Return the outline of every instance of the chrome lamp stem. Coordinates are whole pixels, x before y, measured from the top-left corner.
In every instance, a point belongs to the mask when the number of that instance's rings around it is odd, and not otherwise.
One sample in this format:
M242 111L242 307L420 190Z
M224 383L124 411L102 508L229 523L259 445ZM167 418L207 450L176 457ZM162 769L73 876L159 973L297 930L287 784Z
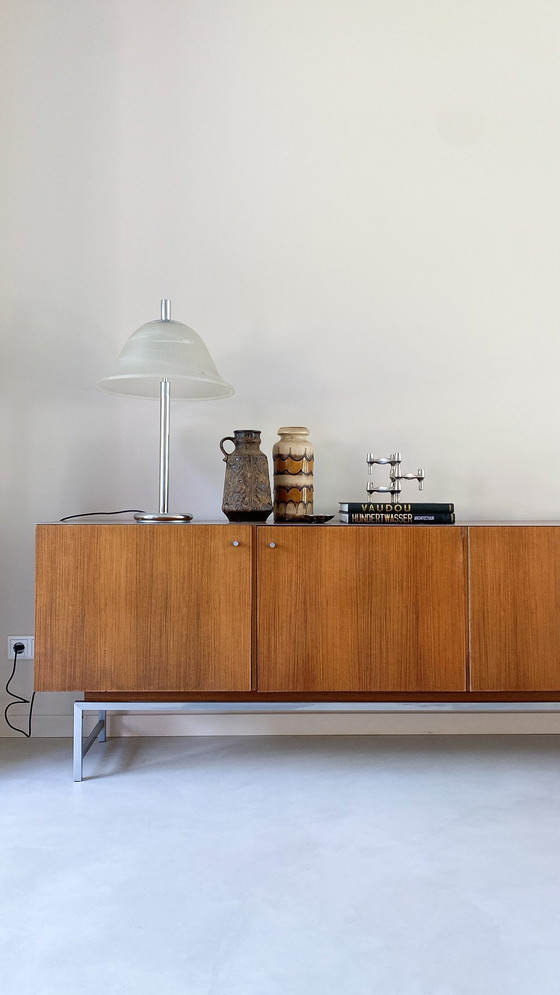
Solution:
M134 515L136 521L148 523L162 523L167 522L186 523L192 520L192 515L184 514L169 514L169 462L170 440L170 401L171 383L166 377L160 381L160 435L159 458L159 514L138 513ZM161 322L171 321L171 303L169 299L161 299Z
M160 437L159 460L159 515L167 515L169 511L169 455L170 433L170 381L165 378L160 382Z

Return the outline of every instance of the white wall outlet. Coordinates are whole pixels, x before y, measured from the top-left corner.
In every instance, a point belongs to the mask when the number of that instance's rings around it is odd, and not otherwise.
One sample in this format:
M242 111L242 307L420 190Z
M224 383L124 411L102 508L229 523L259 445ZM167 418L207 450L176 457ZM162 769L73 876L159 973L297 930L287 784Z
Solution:
M20 642L24 644L25 648L23 652L18 654L17 659L34 659L34 637L28 635L26 636L8 636L8 659L13 660L15 655L14 646L15 643Z

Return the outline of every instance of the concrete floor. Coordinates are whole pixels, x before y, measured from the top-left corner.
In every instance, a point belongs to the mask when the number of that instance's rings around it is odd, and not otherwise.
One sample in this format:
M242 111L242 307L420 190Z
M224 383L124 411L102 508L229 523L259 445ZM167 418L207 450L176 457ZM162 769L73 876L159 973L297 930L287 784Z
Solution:
M72 782L70 740L0 740L1 773L0 988L2 995L299 995L557 995L560 990L560 738L556 737L336 737L128 738L95 745L85 762L86 781Z

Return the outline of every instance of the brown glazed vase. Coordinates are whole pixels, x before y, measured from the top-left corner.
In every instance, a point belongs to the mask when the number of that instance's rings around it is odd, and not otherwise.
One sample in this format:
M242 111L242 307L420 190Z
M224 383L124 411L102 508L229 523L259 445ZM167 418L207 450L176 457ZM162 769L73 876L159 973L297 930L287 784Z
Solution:
M227 518L233 522L266 521L273 509L267 456L260 450L261 432L256 430L234 430L234 437L224 437L219 443L226 465L222 509ZM223 444L227 441L233 442L234 448L232 452L227 452Z
M277 429L281 439L273 446L274 480L274 521L296 521L313 514L313 484L314 450L307 437L309 430L302 426L290 426Z

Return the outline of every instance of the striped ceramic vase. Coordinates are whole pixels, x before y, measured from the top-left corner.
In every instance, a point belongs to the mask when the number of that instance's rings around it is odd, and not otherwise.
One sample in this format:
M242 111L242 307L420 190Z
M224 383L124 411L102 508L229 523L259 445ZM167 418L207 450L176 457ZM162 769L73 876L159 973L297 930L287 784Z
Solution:
M313 514L313 482L314 450L308 439L308 428L298 426L291 426L278 428L280 438L273 448L274 492L274 520L279 522L296 520Z

